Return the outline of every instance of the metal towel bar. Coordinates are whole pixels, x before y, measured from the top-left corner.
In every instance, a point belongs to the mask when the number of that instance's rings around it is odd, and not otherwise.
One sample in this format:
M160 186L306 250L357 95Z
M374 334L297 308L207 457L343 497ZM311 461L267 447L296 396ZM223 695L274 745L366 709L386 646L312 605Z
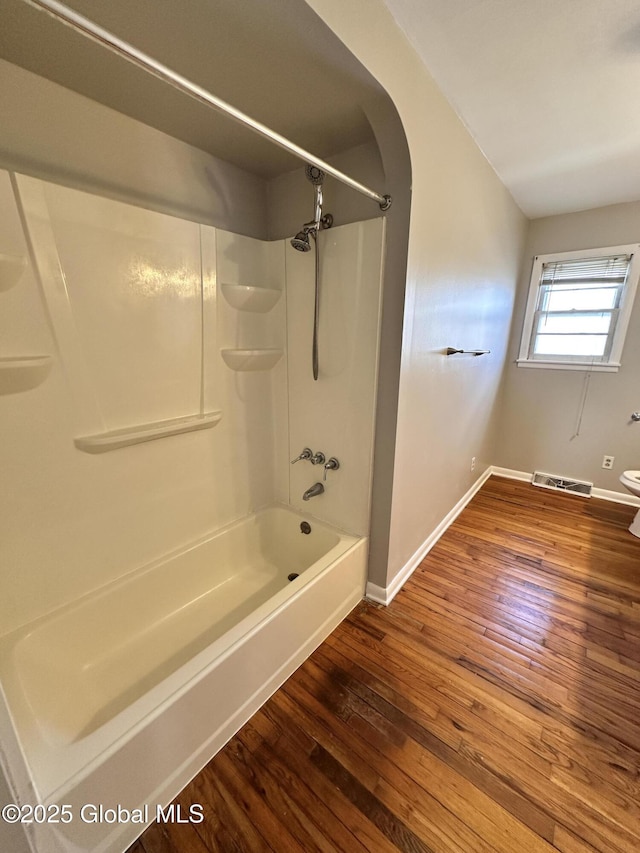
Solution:
M470 350L457 349L452 347L448 347L445 352L447 356L455 354L470 354L474 356L479 356L485 354L490 354L490 350L482 350L478 349Z

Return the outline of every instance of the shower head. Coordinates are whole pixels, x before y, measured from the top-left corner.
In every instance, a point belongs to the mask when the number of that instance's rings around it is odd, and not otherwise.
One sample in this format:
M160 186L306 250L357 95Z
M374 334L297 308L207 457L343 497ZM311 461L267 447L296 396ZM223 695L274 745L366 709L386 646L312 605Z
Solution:
M333 222L333 218L330 214L322 215L322 207L323 197L322 186L325 175L325 172L319 168L308 163L305 167L305 174L308 180L313 184L315 191L315 214L314 219L303 226L303 230L299 231L290 241L293 248L302 252L308 252L311 248L310 236L316 239L321 228L330 228Z
M306 252L310 251L311 247L309 236L310 231L306 228L298 233L290 241L293 248L297 250L297 251Z
M305 174L307 178L313 185L317 187L322 185L325 176L325 172L319 168L308 163L305 167Z

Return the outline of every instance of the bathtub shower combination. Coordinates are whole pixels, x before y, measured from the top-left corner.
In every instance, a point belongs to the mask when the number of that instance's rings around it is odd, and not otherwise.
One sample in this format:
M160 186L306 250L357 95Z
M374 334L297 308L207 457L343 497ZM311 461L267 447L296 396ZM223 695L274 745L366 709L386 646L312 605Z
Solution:
M270 508L260 512L54 612L4 638L0 655L0 673L11 717L33 779L34 792L40 802L70 805L76 817L86 803L131 809L160 804L176 793L249 717L361 598L366 561L366 540L347 535L284 508ZM96 826L77 820L58 827L77 850L120 849L133 838L123 826L114 837L96 838Z
M0 386L0 404L6 431L1 460L12 499L0 511L8 534L0 537L0 557L12 569L4 576L0 610L0 732L2 768L16 802L71 807L74 821L27 827L33 848L39 853L122 852L143 829L140 825L86 822L77 818L85 803L129 810L166 805L363 597L366 576L384 232L384 218L329 229L316 193L316 218L305 226L322 261L318 276L313 257L284 240L267 243L24 176L0 172L0 261L7 257L5 287L19 316L43 316L38 332L30 331L32 354L0 359L11 380ZM41 522L36 529L22 511L26 505ZM34 490L34 482L56 485Z

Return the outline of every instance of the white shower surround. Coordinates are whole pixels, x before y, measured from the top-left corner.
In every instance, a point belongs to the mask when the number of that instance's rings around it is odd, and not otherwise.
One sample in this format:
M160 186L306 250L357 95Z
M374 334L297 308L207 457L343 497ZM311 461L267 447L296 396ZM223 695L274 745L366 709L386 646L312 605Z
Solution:
M6 771L23 802L74 802L140 801L166 803L363 596L370 498L384 231L384 219L343 226L321 235L322 268L319 383L311 377L312 257L295 252L285 240L266 243L17 175L14 184L35 263L11 292L5 317L11 340L28 337L35 352L54 353L51 375L37 390L0 398L8 438L1 450L11 500L1 507L6 536L0 536L0 557L14 569L3 580L6 595L0 598L0 638L13 725L3 698L0 704L0 730ZM343 542L305 573L309 582L296 581L279 591L155 686L136 675L147 691L92 725L80 724L47 745L37 733L47 715L37 671L47 653L66 656L53 627L73 624L63 614L89 612L82 607L167 563L167 556L215 531L250 524L256 510L276 503L303 509L331 524ZM92 456L74 448L73 438L213 410L223 413L215 428L165 438ZM35 827L37 850L122 849L136 834L106 833L88 840L92 830L75 822L62 834ZM0 174L0 253L28 253L7 173ZM341 460L340 470L328 472L325 493L306 505L301 493L324 475L321 467L288 463L307 444ZM238 372L225 366L220 350L267 350L281 348L286 355L270 369ZM221 285L282 292L266 312L220 298ZM134 270L136 287L117 286L121 307L110 301L111 280L121 269ZM95 253L74 251L75 236L96 241L101 276L95 278ZM39 721L25 726L23 687L40 708ZM120 337L121 325L135 333L132 314L147 311L145 335ZM179 333L192 337L187 349L171 337L175 311L184 308ZM132 264L139 233L145 237L150 262ZM180 270L181 300L177 302L164 272ZM52 501L40 482L53 483L65 498ZM175 224L181 243L175 250L167 239ZM65 665L53 670L63 680L75 677ZM220 703L220 715L214 725L208 709ZM95 335L86 323L98 322Z

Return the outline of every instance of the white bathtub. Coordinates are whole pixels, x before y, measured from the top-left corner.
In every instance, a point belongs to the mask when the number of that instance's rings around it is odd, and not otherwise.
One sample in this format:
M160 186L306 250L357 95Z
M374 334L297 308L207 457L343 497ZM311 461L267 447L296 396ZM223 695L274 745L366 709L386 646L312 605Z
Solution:
M69 805L75 818L66 825L32 827L38 849L122 851L143 828L132 824L89 824L79 819L81 807L87 803L131 809L150 805L149 819L154 819L156 804L165 805L215 753L361 599L365 582L367 541L341 533L313 519L276 506L265 510L126 576L120 580L26 626L0 640L0 681L29 773L31 791L21 793L26 802ZM300 531L304 519L312 526L310 535Z

